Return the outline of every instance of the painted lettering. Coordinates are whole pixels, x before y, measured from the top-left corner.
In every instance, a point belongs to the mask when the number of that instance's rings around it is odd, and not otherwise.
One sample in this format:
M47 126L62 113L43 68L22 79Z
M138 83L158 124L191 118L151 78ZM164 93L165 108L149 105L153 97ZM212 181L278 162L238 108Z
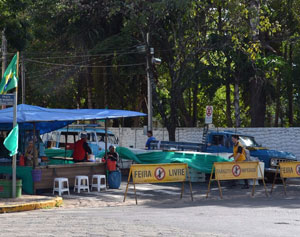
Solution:
M283 167L282 170L283 173L293 173L293 168L291 167Z
M185 169L171 169L173 170L169 170L169 176L180 176L185 175Z
M134 173L134 178L145 178L152 177L151 172L150 170L142 170L144 171L139 170L135 170Z

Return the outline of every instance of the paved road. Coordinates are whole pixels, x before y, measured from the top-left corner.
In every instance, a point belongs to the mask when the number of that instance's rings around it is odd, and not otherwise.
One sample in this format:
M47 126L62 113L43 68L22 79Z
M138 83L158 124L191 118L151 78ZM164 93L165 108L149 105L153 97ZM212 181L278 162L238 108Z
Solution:
M109 190L105 193L80 195L73 194L65 199L65 206L60 208L19 213L4 214L0 215L0 236L205 236L299 236L300 228L300 185L293 185L288 188L288 197L283 197L282 188L279 185L272 197L265 197L263 188L259 187L253 199L250 195L250 190L242 190L238 187L234 189L223 188L224 200L220 199L215 185L208 199L205 199L206 185L194 185L194 202L191 202L187 192L182 200L179 199L180 189L178 185L137 185L139 205L135 205L133 193L131 189L127 202L123 203L124 186L119 190Z

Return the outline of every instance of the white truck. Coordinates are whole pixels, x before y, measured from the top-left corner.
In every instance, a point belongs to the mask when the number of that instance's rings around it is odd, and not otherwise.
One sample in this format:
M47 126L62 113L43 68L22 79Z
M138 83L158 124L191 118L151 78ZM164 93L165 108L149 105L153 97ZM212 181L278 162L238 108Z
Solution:
M74 145L76 141L80 140L80 134L83 133L87 134L87 140L88 144L92 150L92 153L96 156L101 152L105 150L105 130L96 126L86 125L72 125L67 128L64 128L48 133L42 135L42 139L47 149L48 148L58 148L70 150L74 150ZM118 138L111 132L107 130L107 149L111 145L118 146Z

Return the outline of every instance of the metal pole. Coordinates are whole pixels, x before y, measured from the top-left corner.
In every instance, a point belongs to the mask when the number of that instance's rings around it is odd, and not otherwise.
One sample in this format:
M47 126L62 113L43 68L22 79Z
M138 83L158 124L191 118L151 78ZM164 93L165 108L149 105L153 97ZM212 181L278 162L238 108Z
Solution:
M12 194L13 198L16 198L16 153L12 158ZM14 95L14 99L13 116L13 129L16 126L17 122L17 86L15 89Z
M16 198L16 153L12 158L12 194L13 198ZM17 95L18 87L16 87L14 93L14 99L13 116L13 129L17 124ZM17 70L16 68L17 73L17 77L18 77L18 73L19 57L19 52L17 52Z
M107 155L107 119L105 119L105 158Z
M5 35L5 30L3 30L2 33L2 43L1 47L2 57L2 78L4 74L4 73L6 69L6 65L7 49L7 43Z
M2 74L1 78L2 78L5 72L6 68L7 64L6 66L7 56L7 41L5 35L5 30L6 29L2 30L2 42L1 46L2 56ZM5 109L6 107L6 105L1 105L2 109Z
M152 110L152 89L150 75L150 61L149 56L150 58L150 54L149 49L150 51L149 42L149 34L148 32L146 38L147 42L147 52L146 56L147 68L147 86L148 104L148 130L152 130L152 115L153 117Z
M22 104L25 104L25 67L24 56L24 52L21 52L21 78L22 94Z

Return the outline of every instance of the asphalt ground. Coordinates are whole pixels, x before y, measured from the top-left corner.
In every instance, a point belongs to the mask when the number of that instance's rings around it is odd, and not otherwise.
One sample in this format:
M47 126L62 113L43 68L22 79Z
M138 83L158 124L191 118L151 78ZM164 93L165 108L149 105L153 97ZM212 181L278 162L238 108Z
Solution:
M287 196L284 195L282 184L276 185L272 195L266 196L262 185L256 187L255 196L251 197L251 189L245 190L239 185L232 187L230 182L226 181L221 182L223 194L223 199L220 198L217 183L213 182L211 192L206 199L207 183L192 183L194 200L191 201L188 183L185 183L185 191L182 199L180 199L181 183L153 184L136 184L138 205L136 206L133 185L130 185L127 199L123 203L126 182L122 182L120 189L109 189L101 192L75 193L71 190L71 196L63 195L63 204L59 207L50 209L46 207L39 210L17 213L6 213L0 215L0 236L127 236L244 236L299 236L300 224L300 180L291 180L287 187ZM47 198L55 198L50 192L42 194ZM272 184L268 184L268 193Z

